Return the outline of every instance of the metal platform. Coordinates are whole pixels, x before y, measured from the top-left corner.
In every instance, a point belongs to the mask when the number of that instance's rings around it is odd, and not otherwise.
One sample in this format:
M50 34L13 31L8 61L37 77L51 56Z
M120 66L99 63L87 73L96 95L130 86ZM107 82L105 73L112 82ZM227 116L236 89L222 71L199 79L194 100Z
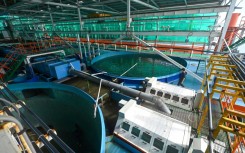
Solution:
M193 129L197 129L198 121L199 116L198 113L196 113L182 109L178 108L177 107L166 104L172 112L171 116L170 114L169 116L168 114L163 112L158 109L151 103L147 102L143 102L141 105L147 108L151 109L160 113L166 115L183 122L189 124Z

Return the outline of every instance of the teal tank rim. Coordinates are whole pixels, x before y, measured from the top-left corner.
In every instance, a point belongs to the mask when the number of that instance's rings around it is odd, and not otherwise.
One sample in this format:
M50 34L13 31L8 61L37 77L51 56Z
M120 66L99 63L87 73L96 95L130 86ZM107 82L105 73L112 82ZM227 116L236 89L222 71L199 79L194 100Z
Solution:
M96 71L97 72L103 72L103 70L98 69L93 66L93 64L99 61L110 57L122 55L143 54L155 54L153 53L141 53L131 52L121 51L119 52L110 52L96 57L91 61L91 65L92 69ZM104 73L106 74L102 74L109 77L122 79L129 80L143 80L146 78L144 77L134 77L120 76L109 73ZM163 79L171 77L178 76L181 72L181 70L179 70L179 72L174 73L167 75L156 77L156 78L160 80ZM185 67L187 66L187 62L182 58L178 57L170 56L169 57L175 60L176 59L177 59L181 60L181 64ZM156 53L155 55L157 55Z
M10 84L7 86L11 89L9 90L16 91L26 89L31 89L38 88L42 89L47 88L52 88L61 90L66 91L73 92L76 94L81 95L85 95L85 99L86 98L92 99L88 101L90 102L94 102L92 103L95 104L95 99L91 96L85 92L80 89L79 88L67 85L55 83L45 82L29 82L31 83L26 83ZM98 106L98 111L100 119L101 125L101 142L100 153L105 153L106 134L105 129L104 116L103 118L102 110Z

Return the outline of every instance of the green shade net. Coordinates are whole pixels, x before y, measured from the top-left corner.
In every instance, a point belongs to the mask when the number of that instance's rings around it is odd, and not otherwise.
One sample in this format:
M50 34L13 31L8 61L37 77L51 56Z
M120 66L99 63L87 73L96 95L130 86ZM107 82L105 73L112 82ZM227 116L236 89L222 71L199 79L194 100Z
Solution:
M211 27L215 24L217 13L207 13L205 14L189 14L177 15L163 16L143 17L133 18L133 22L131 24L131 30L136 31L154 31L158 32L165 31L185 31L189 32L200 31L210 31L210 27ZM107 19L103 19L85 20L83 26L83 30L88 31L126 31L126 18L116 19ZM19 20L14 20L13 23L15 29L20 31L24 29L35 30L44 31L37 34L37 37L41 37L45 31L52 31L52 24L38 24L40 25L32 24L38 22L38 19L22 18L21 21L24 27L22 27ZM80 30L80 25L79 21L70 21L66 22L55 22L55 31L75 31L74 33L61 33L60 36L65 37L72 37L76 38L77 36L76 31L81 31ZM180 36L160 36L156 41L168 41L185 42L186 36L178 37ZM115 39L119 37L119 35L106 35L94 34L89 36L92 39ZM208 42L208 37L192 37L190 34L189 38L189 42L206 43ZM154 41L156 36L146 36L143 40L150 41ZM86 35L82 35L81 38L86 38ZM209 17L200 19L199 17Z

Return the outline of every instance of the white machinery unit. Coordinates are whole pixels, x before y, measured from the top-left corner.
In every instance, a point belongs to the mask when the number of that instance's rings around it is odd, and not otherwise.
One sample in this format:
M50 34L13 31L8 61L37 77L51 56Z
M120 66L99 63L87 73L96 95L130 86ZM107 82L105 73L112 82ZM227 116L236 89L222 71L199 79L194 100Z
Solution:
M194 100L196 99L200 99L195 97L200 97L199 96L200 94L197 96L195 90L188 89L174 85L157 81L157 78L154 78L154 77L147 80L147 77L146 80L147 84L146 85L146 90L145 92L150 94L155 95L162 98L162 100L166 103L183 109L191 111L192 110L194 106L194 102L197 103L199 102ZM196 103L195 106L198 106Z
M5 151L9 153L21 153L23 151L20 146L16 139L14 137L11 133L9 129L5 128L3 129L1 129L0 132L0 147L2 151L0 151L0 152L4 152Z
M188 153L205 153L208 147L208 145L209 141L204 137L200 137L202 138L194 138L189 150ZM213 149L215 153L217 152L218 153L225 153L226 151L225 143L218 140L215 140L213 144Z
M183 153L187 152L188 147L191 133L191 127L187 124L154 111L139 105L137 105L135 100L130 100L120 109L118 119L114 131L114 135L115 141L124 146L132 146L127 148L132 152L136 152L159 153ZM119 102L123 104L124 100L122 100Z

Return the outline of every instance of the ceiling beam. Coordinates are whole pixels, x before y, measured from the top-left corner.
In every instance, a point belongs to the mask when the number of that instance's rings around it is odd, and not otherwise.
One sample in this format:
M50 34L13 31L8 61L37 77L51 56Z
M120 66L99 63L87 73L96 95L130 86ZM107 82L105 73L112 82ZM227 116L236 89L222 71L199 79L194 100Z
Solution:
M118 14L118 12L111 11L99 9L89 7L85 7L84 6L80 7L80 9L85 10L87 10L99 12L104 12L114 14ZM44 2L44 4L52 5L57 6L67 7L77 9L78 6L66 4L53 2ZM32 2L37 2L38 4L40 0L32 0Z
M22 8L22 9L25 8L29 8L33 6L38 4L39 2L39 4L44 3L48 1L51 1L49 0L23 0L20 2L18 2L13 5L7 7L8 10L16 9L19 8L17 9Z
M120 12L106 5L102 5L105 7L115 12L120 13Z
M131 0L131 1L142 5L156 10L158 10L160 9L156 7L142 1L138 0Z
M181 18L175 19L177 18L172 18L164 19L165 20L188 20L186 19L190 20L194 20L207 19L215 19L219 16L204 16L200 17L195 17L185 18ZM137 20L133 22L137 22L140 21L145 22L150 22L154 21L163 20L163 19L150 19L152 20L148 19L150 20ZM73 20L72 18L76 18L75 16L73 17L69 17L69 20L65 20L64 22L78 22L77 20ZM103 20L102 19L104 18L93 18L89 19L83 19L83 21L87 21L99 19ZM115 21L117 20L113 21L113 23L116 23L123 22L119 20ZM37 24L45 24L48 22L40 22L38 23L34 23ZM36 17L32 15L32 16L29 17ZM16 19L11 19L14 20L19 18L14 18ZM88 24L85 22L84 25ZM55 23L59 24L58 22ZM72 25L74 24L72 23L71 23ZM65 24L68 25L70 24ZM111 16L110 18L112 18ZM26 15L25 16L26 18ZM122 19L122 16L121 17Z
M88 10L98 12L104 12L112 14L119 14L116 12L106 10L96 9L97 8L84 7L80 7L80 9L84 10Z
M187 2L187 0L184 0L186 7L188 5Z
M209 31L179 31L175 32L171 31L167 32L166 31L162 31L154 32L156 31L148 32L140 32L136 31L135 30L134 35L148 36L146 35L155 36L187 36L191 33L190 32L193 34L190 36L210 37L216 37L220 36L221 32L222 31L213 31L211 34ZM94 34L109 35L126 35L126 32L120 31L119 32L115 31L90 31L90 35ZM71 34L80 33L85 34L88 32L86 31L56 31L56 33L64 33ZM27 33L35 33L32 31L27 31ZM36 31L36 33L41 33L44 31ZM45 31L48 32L50 31Z
M0 10L6 10L6 7L4 7L0 6Z
M108 1L104 1L100 2L102 1L94 3L86 5L87 6L95 4L104 4L116 2L119 0L106 0Z
M150 1L155 5L155 6L159 8L159 5L153 0Z
M5 6L7 6L6 2L7 1L3 0Z
M212 8L214 7L208 8L203 8L188 10L186 8L182 10L181 9L177 10L172 10L161 12L155 13L151 13L133 14L132 13L131 18L145 17L156 16L165 16L181 14L193 14L204 13L202 14L208 13L212 13L227 12L229 8L229 6L220 6L222 7L218 7ZM85 21L94 20L114 19L118 19L125 18L125 15L120 15L122 16L116 16L101 18L85 19L84 19Z
M224 8L224 7L228 8L230 6L221 6L216 3L208 3L204 4L198 4L185 6L185 5L180 6L168 7L159 8L158 12L154 12L156 13L161 12L173 11L186 10L187 12L190 11L190 12L194 9L198 9L203 10L209 8L207 9L212 9L216 10L220 8ZM140 14L140 13L144 14L149 13L153 13L152 9L145 9L143 10L138 10L137 12L133 11L131 12L134 13ZM225 12L226 12L229 10L227 9ZM238 9L240 8L235 8Z
M26 12L39 13L50 14L50 12L46 11L41 11L27 10L15 10L17 11ZM73 16L77 16L77 14L66 13L58 12L52 12L52 14L65 15Z
M129 6L136 11L137 11L137 9L131 5ZM127 5L127 4L128 3L123 0L121 0L121 2Z

